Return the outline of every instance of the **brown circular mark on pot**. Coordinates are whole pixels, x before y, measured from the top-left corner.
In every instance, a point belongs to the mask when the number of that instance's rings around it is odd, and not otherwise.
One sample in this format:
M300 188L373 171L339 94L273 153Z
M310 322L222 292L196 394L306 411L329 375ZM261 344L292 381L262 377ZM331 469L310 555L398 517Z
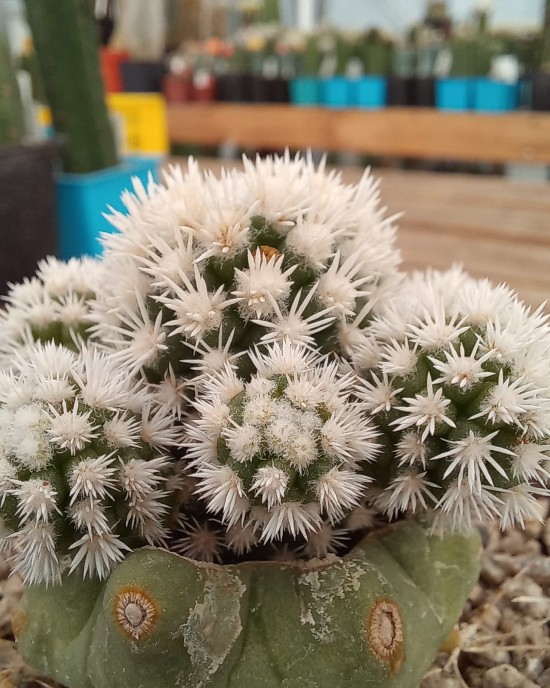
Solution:
M16 640L23 634L26 629L27 625L27 616L25 612L21 609L17 609L11 616L11 624L13 633Z
M143 589L136 586L125 586L115 593L114 604L114 613L116 625L123 634L136 641L142 640L149 635L157 623L159 614L158 606L153 598Z
M396 602L387 598L380 598L375 601L367 617L366 638L369 648L378 660L389 667L392 674L396 673L400 670L404 657L404 630L402 617L399 607Z

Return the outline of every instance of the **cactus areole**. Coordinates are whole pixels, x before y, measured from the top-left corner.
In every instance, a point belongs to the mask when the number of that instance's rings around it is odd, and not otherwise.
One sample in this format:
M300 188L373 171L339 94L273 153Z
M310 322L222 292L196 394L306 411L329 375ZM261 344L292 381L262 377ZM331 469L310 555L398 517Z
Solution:
M347 556L290 563L252 562L223 566L193 561L163 550L146 547L133 553L102 583L71 575L55 587L34 586L26 590L22 609L13 620L19 647L27 663L71 688L171 688L176 685L188 688L281 688L323 688L364 686L414 688L420 680L456 620L478 573L478 537L471 535L428 536L420 525L402 522L364 540Z

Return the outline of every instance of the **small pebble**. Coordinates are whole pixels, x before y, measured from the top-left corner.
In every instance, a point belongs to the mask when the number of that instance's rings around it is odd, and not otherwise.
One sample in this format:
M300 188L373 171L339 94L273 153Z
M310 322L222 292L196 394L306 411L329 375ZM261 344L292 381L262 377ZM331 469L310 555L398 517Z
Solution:
M498 551L514 555L522 554L526 552L528 542L522 533L513 529L507 533L500 541L498 547Z
M480 605L484 601L486 594L484 589L478 582L475 586L470 594L469 599L469 603L470 601L472 607L476 607Z
M526 678L514 667L510 665L499 665L490 669L485 673L482 684L483 688L538 688L536 684Z
M502 611L499 626L499 630L504 633L508 633L512 631L521 625L521 616L515 611L509 607L505 607Z
M522 656L514 657L513 664L523 675L530 679L536 680L540 675L544 668L544 665L540 656L530 656L524 655ZM514 654L519 655L519 652Z
M506 596L511 602L512 606L533 619L542 619L549 615L550 611L550 600L544 594L543 588L534 581L527 577L523 577L506 584L503 587Z
M464 672L464 677L467 683L470 688L482 688L483 684L484 676L486 672L486 669L473 666L468 666Z
M527 573L534 581L541 585L550 585L550 556L543 557L540 557L529 563Z
M479 667L493 667L500 664L510 664L511 660L511 656L509 652L493 647L488 650L483 652L476 652L466 653L472 664Z
M494 630L498 628L501 621L502 614L498 607L492 604L485 604L479 608L479 613L478 617L484 630Z
M537 685L541 688L550 688L550 668L546 668L537 678Z
M493 587L497 587L502 584L506 577L506 575L502 567L495 562L493 557L489 557L486 553L482 557L481 572L480 577L485 583Z
M462 688L461 682L457 679L446 676L444 671L439 671L424 677L420 688Z

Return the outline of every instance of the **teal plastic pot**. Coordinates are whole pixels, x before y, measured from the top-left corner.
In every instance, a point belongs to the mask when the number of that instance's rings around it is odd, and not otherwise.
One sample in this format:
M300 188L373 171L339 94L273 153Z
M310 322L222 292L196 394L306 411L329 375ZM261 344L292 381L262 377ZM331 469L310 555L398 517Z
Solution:
M353 91L352 102L354 106L363 109L377 109L385 107L387 100L388 83L386 78L382 76L372 75L366 75L352 82L352 87Z
M347 77L341 76L336 76L321 80L322 104L329 108L342 109L350 107L353 101L353 81Z
M292 104L300 106L314 106L319 104L321 99L320 86L320 80L316 77L303 76L293 78L290 82L290 100Z
M468 77L462 78L449 78L437 80L435 93L436 107L441 110L448 111L465 111L473 109L474 99L474 87L475 79Z
M102 214L108 212L108 206L123 212L124 206L121 200L121 195L124 190L132 188L132 178L136 177L146 184L150 174L156 179L159 162L157 158L128 158L116 167L85 174L59 174L56 180L56 193L58 220L58 235L59 257L64 260L85 255L93 256L101 253L102 249L99 239L101 233L116 231Z
M479 78L474 81L473 88L473 109L479 112L505 112L517 109L519 101L519 85L506 83L487 78Z

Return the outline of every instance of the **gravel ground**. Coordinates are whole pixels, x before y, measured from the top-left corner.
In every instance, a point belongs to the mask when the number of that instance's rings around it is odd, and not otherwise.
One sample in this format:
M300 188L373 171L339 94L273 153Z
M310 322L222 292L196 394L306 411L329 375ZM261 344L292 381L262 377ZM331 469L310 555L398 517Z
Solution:
M550 688L550 500L541 500L541 513L545 523L528 522L525 531L511 530L500 532L496 527L483 529L484 548L480 580L474 588L458 625L422 682L421 688ZM37 675L23 663L16 650L10 623L11 616L17 608L22 587L18 577L9 577L9 567L0 560L0 688L62 688L59 684Z
M480 579L471 594L457 629L448 642L449 648L440 654L421 684L422 688L550 688L550 500L541 500L540 505L544 523L527 522L525 531L515 529L501 532L496 528L483 529L484 547Z

